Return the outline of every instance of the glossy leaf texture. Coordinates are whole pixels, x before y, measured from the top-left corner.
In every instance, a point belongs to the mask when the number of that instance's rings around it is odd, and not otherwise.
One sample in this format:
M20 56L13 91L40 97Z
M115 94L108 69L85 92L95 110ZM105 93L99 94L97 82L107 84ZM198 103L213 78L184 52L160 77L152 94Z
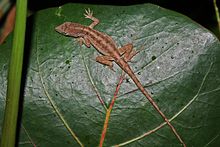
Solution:
M76 39L64 36L56 32L54 28L66 21L75 22L88 26L92 21L85 18L83 14L86 8L93 10L94 16L100 19L100 24L94 28L109 35L110 35L119 47L129 43L133 43L135 50L141 51L129 63L137 76L159 106L177 130L180 135L188 146L220 146L220 140L219 136L220 130L220 42L212 33L184 15L150 4L126 6L88 5L82 4L68 4L59 7L42 10L31 17L33 21L33 28L27 33L31 34L27 40L27 50L25 59L27 70L25 77L24 97L21 130L19 141L19 146L23 147L36 146L48 147L61 146L80 146L75 137L85 146L98 146L105 118L106 110L112 98L122 70L114 63L114 71L94 61L99 54L94 47L88 48L84 46L80 46ZM112 146L123 143L130 147L151 146L159 147L166 146L182 146L167 125L145 137L140 137L144 134L162 124L163 120L137 88L130 77L126 76L118 95L110 118L104 146ZM8 61L10 54L10 37L5 44L0 47L0 114L0 118L2 123L5 101ZM104 102L105 108L100 102L101 98Z

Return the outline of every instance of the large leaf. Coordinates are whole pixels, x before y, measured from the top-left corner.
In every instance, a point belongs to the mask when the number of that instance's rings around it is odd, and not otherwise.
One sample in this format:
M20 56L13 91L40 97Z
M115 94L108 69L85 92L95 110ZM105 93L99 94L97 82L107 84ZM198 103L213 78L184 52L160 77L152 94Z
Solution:
M169 119L188 146L215 146L220 145L219 137L220 129L220 61L220 43L214 35L204 28L181 14L149 4L129 6L102 6L75 4L68 4L58 8L52 8L40 11L35 16L30 47L31 52L29 57L29 61L26 78L23 113L19 146L33 146L33 144L44 147L65 146L80 146L76 140L76 136L84 146L98 146L105 118L106 108L100 103L99 95L107 108L112 98L122 70L114 63L115 72L95 61L95 57L100 54L93 48L80 47L76 39L63 36L53 30L56 26L66 21L77 22L88 26L91 21L83 17L85 7L94 10L94 15L102 21L95 29L110 34L119 46L129 43L133 43L135 49L141 51L132 60L130 64L137 76ZM163 119L136 87L128 75L121 87L110 118L104 146L110 146L134 140L126 146L182 146L167 125L145 137L140 136L164 123ZM0 48L0 76L1 85L0 96L1 100L0 111L0 117L2 121L5 101L7 69L10 45L10 38L7 43ZM140 137L138 141L134 139Z

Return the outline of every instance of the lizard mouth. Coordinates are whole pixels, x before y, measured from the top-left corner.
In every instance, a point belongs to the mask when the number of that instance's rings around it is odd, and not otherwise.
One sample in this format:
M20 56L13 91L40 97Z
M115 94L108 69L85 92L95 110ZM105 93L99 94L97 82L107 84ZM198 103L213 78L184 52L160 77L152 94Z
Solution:
M62 27L62 25L58 25L60 26L55 27L55 30L59 33L63 34Z

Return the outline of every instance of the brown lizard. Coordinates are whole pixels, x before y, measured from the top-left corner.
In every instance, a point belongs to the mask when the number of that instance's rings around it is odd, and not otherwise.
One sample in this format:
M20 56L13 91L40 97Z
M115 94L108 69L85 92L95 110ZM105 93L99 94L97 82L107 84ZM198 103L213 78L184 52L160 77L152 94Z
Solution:
M183 145L184 147L186 146L184 142L178 134L174 127L172 125L164 114L159 108L152 98L142 85L127 62L130 61L133 56L137 54L137 52L133 50L133 44L129 43L120 48L118 48L115 42L110 36L106 34L93 29L98 23L99 25L99 20L93 16L93 13L88 9L85 14L85 18L89 18L93 21L89 26L85 26L78 23L69 22L65 22L55 28L56 31L64 35L73 37L78 38L79 41L82 46L83 42L88 48L92 45L103 55L96 57L96 61L103 64L109 66L112 70L113 66L113 61L120 66L123 71L127 73L134 82L139 89L145 96L162 117L169 126L173 132L179 140Z

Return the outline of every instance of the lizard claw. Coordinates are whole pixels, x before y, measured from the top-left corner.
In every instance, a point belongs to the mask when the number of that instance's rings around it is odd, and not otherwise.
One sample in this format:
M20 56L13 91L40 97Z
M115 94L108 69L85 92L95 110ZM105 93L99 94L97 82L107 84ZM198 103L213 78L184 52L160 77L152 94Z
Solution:
M88 8L89 9L85 9L85 13L84 14L85 18L87 18L91 19L93 16L93 11L92 11Z

